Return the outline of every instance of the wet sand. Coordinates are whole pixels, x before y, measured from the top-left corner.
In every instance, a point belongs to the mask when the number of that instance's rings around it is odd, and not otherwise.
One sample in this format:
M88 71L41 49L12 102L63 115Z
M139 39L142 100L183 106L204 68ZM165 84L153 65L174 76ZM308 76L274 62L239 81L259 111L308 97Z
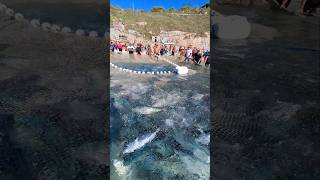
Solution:
M6 16L0 15L0 109L1 119L7 119L7 114L14 119L11 129L1 123L0 130L1 134L6 131L9 136L5 141L0 141L0 145L7 147L0 150L0 154L16 154L12 157L20 157L14 161L6 161L6 159L0 159L0 166L7 168L0 173L0 179L35 179L39 178L68 179L80 177L86 179L108 179L108 159L106 142L108 132L106 111L109 107L107 94L109 81L107 71L109 67L103 55L104 49L104 39L93 39L71 35L48 33L44 32L40 29L34 28L26 22L18 22L11 20Z

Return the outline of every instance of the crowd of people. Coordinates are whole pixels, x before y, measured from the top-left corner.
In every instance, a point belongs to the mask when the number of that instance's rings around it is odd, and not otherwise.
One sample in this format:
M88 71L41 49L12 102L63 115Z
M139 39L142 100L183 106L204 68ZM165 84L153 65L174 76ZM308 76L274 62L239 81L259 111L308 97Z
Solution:
M149 56L158 60L160 56L171 56L179 58L181 62L182 61L186 63L190 63L190 61L194 62L197 65L201 65L202 61L206 67L210 65L210 51L208 50L204 50L204 48L201 49L196 47L192 47L190 44L188 47L181 46L177 46L172 43L165 44L159 43L144 45L141 43L134 44L127 42L123 43L119 41L111 41L110 44L110 49L112 53L116 52L120 54L124 51L130 52L128 53L131 54L135 54L140 55L144 54Z

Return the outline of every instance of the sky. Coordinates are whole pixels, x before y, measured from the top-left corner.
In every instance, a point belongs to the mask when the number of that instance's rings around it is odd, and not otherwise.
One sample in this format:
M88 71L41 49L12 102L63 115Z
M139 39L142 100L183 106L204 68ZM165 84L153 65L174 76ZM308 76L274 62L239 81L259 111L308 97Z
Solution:
M195 7L199 7L209 2L209 0L110 0L112 6L117 6L123 9L132 9L132 5L134 2L134 8L136 9L148 11L151 10L152 7L157 6L161 6L167 9L172 7L178 10L179 9L184 6L187 5Z

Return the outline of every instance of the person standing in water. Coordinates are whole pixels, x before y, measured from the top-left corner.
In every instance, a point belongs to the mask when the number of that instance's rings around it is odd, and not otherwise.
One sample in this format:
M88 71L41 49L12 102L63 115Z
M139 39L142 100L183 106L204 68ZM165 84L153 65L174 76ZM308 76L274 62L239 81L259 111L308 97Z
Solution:
M194 55L194 61L196 65L200 65L201 64L201 60L202 56L200 50L201 49L196 49L196 51Z
M112 54L114 54L115 48L115 42L113 41L111 41L110 46L110 48L112 52Z
M137 54L140 55L141 55L142 47L142 45L140 44L138 44L136 50Z
M146 54L149 56L153 55L152 54L152 50L150 44L149 45L148 43L147 48Z
M285 9L290 5L291 1L292 0L283 0L281 4L280 5L281 10L282 9ZM280 3L280 2L279 1L279 3Z
M175 52L176 50L174 45L171 50L171 56L175 56Z
M316 8L320 7L320 0L301 0L300 5L300 14L305 15L312 15L312 12L316 10Z
M190 59L192 59L192 50L190 46L189 46L186 52L185 57L185 62L188 63L189 63Z
M118 50L119 50L119 54L123 54L122 53L123 46L120 41L117 46Z
M315 8L320 6L320 1L318 0L300 0L299 13L299 14L304 15L313 15L311 14L314 9L315 11ZM282 2L279 0L276 1L279 3L281 9L287 9L291 2L291 0L283 0Z
M210 52L207 50L206 50L203 55L204 59L204 62L206 67L209 66L210 62L209 63Z

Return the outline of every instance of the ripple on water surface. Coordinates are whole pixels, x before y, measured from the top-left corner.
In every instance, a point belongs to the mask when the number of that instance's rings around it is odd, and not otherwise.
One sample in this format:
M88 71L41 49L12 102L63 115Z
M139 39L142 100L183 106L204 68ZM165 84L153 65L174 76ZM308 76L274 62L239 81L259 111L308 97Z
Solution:
M209 82L209 74L205 73L200 73L196 75L187 77L187 81L171 75L165 83L162 78L156 78L147 80L121 79L121 76L112 76L111 83L111 118L115 121L111 123L112 128L119 129L111 131L117 134L110 135L113 139L111 147L111 157L112 161L111 172L112 179L145 179L147 176L150 179L209 179L210 166L209 141L209 106L207 99L209 92L208 86ZM164 70L164 68L175 68L170 65L166 65L116 64L122 67L139 70Z

